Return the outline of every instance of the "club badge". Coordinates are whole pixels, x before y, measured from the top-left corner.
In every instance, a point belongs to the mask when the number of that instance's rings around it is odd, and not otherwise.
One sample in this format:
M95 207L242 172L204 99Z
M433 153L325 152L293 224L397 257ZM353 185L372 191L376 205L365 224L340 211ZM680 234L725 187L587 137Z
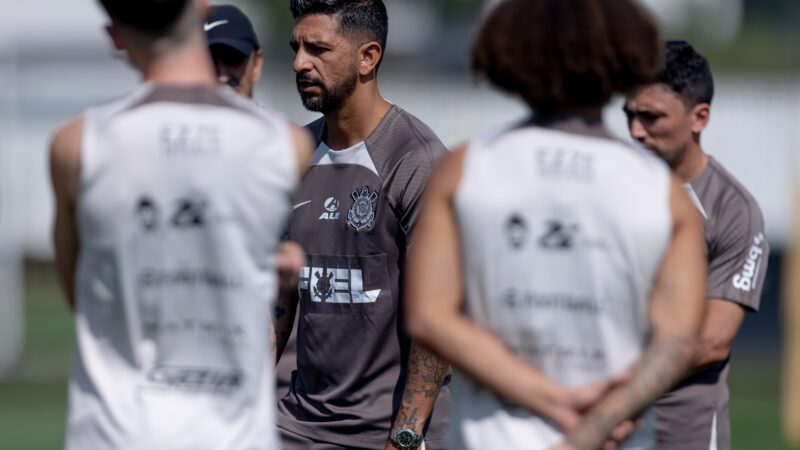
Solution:
M319 271L314 272L317 280L313 289L314 296L324 301L331 298L334 292L332 281L334 273L329 273L326 267L321 275Z
M371 192L369 188L365 185L360 191L357 189L353 191L351 196L354 202L348 213L348 224L353 227L356 231L360 231L364 229L370 229L373 225L375 217L375 209L378 197L378 192Z

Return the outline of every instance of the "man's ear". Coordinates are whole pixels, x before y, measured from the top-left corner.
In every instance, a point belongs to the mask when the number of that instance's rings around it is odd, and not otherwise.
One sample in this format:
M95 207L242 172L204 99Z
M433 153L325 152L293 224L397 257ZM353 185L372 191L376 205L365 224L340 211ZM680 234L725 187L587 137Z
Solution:
M254 56L253 65L254 63L253 70L253 85L258 84L262 76L264 57L264 53L263 49L260 49L255 52Z
M375 70L383 55L383 51L380 44L374 41L370 41L360 46L358 50L358 67L359 75L364 76L368 76Z
M113 23L105 26L106 32L113 44L115 49L121 51L126 49L126 45L119 31Z
M694 134L698 134L702 133L707 126L710 120L710 105L707 103L700 103L694 107L691 113L692 115L692 122L691 129Z

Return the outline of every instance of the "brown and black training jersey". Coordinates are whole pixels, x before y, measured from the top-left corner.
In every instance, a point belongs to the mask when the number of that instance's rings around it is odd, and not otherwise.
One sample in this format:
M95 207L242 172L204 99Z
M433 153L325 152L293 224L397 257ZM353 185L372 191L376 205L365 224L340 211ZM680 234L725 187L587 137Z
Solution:
M420 211L421 196L435 162L446 150L426 124L394 105L366 140L348 149L333 151L324 143L325 123L323 118L308 126L320 143L312 159L312 166L295 198L293 213L290 220L288 238L301 244L306 253L307 264L301 272L297 336L297 367L292 376L288 394L279 402L279 427L312 439L350 447L384 448L402 394L410 341L404 330L401 307L402 271L414 226ZM426 440L430 448L441 448L446 430L442 419L449 400L449 393L446 387L440 395Z
M740 305L749 312L757 312L766 271L769 249L764 233L764 224L760 208L750 193L711 156L707 166L699 176L686 186L687 192L704 219L704 232L709 268L706 298L730 301ZM699 449L730 450L730 436L727 377L729 370L729 359L690 377L657 402L658 427L658 446L659 450Z

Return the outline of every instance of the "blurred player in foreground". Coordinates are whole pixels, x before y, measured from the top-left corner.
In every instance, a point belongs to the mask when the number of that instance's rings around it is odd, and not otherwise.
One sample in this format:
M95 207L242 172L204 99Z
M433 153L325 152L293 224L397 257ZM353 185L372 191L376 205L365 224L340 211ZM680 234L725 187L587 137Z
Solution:
M453 377L450 449L595 449L624 439L633 430L628 419L640 413L684 375L694 351L703 315L706 265L699 217L681 184L655 156L612 139L601 122L601 109L614 92L625 92L656 77L662 47L656 25L641 7L628 0L512 0L500 3L483 23L472 47L473 67L499 88L523 98L533 112L531 119L469 142L445 157L431 178L408 268L406 323L413 337L428 345L466 375ZM653 414L645 411L642 424L621 446L639 449L653 448Z
M707 61L688 42L672 41L666 44L666 55L657 82L640 88L628 96L624 109L628 119L631 136L666 161L684 184L685 189L702 217L706 251L709 268L706 295L709 310L702 330L699 349L691 363L691 375L658 401L656 408L658 419L658 449L708 449L727 450L731 448L728 408L729 393L727 384L731 345L747 312L757 312L767 267L769 248L764 235L764 223L759 205L747 190L715 159L704 152L701 146L701 133L709 123L714 87L712 75Z
M377 73L385 51L389 20L382 0L291 0L295 20L291 41L295 54L293 65L303 106L324 116L309 125L319 144L312 158L312 167L298 192L289 225L289 238L303 245L308 261L300 280L297 338L297 368L292 377L289 393L278 404L278 424L287 449L351 449L418 448L443 449L448 398L447 387L438 400L432 393L439 390L447 374L447 365L422 347L411 342L402 324L401 296L407 249L411 246L423 191L435 162L446 149L428 127L417 118L381 97ZM296 304L288 304L279 336L290 331Z
M264 54L249 18L235 5L213 5L210 14L203 25L218 78L219 83L229 85L239 93L251 99L254 99L254 90L261 78L263 68ZM285 295L290 295L297 288L298 274L305 262L302 248L294 242L286 241L281 244L278 251L277 267L280 275L281 287ZM291 371L295 367L296 353L296 341L293 333L282 353L279 364L275 372L277 389L276 394L278 399L282 398L288 390Z
M89 109L56 132L51 147L51 170L57 204L55 229L56 259L61 279L76 319L76 352L70 380L66 449L183 449L280 448L274 424L274 381L269 353L271 305L278 291L275 252L289 212L289 199L313 146L306 132L236 94L218 86L201 25L208 8L203 0L102 0L111 21L108 30L115 46L125 51L145 82L120 101Z

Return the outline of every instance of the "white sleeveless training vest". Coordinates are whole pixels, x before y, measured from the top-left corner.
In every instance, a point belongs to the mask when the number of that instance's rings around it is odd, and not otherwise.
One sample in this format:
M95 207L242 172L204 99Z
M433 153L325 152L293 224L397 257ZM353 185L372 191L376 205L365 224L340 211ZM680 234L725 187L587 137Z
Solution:
M296 160L289 124L277 113L263 110L226 88L152 86L146 84L124 100L86 111L81 152L81 182L77 212L80 252L76 275L76 350L70 382L66 448L70 450L103 449L279 449L274 423L274 385L270 327L271 305L278 290L274 255L290 209L289 196L297 182Z
M527 126L473 142L468 148L454 203L463 249L467 314L480 326L496 335L519 357L543 372L547 377L567 387L577 387L605 379L630 367L642 353L648 333L647 302L653 279L671 239L672 221L669 209L669 169L652 155L613 140ZM462 375L454 378L450 449L547 449L564 439L561 432L540 418L508 404ZM652 444L652 414L645 425L622 448L649 448Z

